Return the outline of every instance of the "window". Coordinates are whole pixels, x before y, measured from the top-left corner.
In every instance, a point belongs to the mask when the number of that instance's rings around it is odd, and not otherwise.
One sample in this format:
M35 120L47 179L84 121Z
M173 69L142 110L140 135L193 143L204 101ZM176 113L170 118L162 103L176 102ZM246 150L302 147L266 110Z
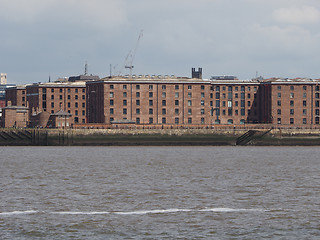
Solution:
M153 96L153 92L149 92L149 98L152 98Z
M251 91L251 87L248 87L248 91Z
M54 93L54 89L52 87L51 92Z
M75 110L75 115L78 116L78 110Z
M316 109L315 111L315 115L318 116L319 116L319 109Z
M140 96L140 92L136 92L136 98L139 98Z
M315 119L315 123L318 124L319 124L319 117L316 117Z
M307 119L305 118L303 118L303 124L307 124Z
M213 101L210 101L210 105L212 108L213 104Z
M304 99L303 103L303 107L306 107L307 105L307 103Z
M293 107L294 105L294 101L290 101L290 106Z
M241 100L241 106L242 108L245 107L245 101L243 100Z
M114 85L110 85L110 89L114 89Z
M222 101L222 106L225 107L226 106L226 102L224 101Z
M204 106L205 103L204 100L201 100L201 106Z
M46 88L43 88L42 91L45 95L47 91L46 92Z
M110 114L113 115L114 113L114 109L112 108L110 108Z
M220 99L220 93L217 92L216 95L216 99Z
M75 92L76 93L78 93L78 89L76 87ZM62 92L62 89L60 89L60 92Z
M140 124L140 118L136 118L136 124Z
M294 98L294 93L290 93L290 98Z
M294 124L294 118L290 118L290 124Z
M123 92L123 98L126 98L127 96L127 92Z
M315 93L315 98L318 99L319 99L319 93Z
M188 106L192 106L192 101L190 100L188 100Z
M110 100L110 106L113 106L114 104L114 100Z
M238 110L235 110L235 115L238 116Z
M140 113L140 109L138 107L136 110L136 114L139 115Z
M247 103L248 107L250 107L251 106L251 102L249 100Z
M71 103L69 101L67 104L68 108L70 108L71 107Z
M153 109L151 107L149 110L149 114L153 114Z
M281 106L281 101L279 99L277 102L277 106Z
M78 123L79 122L79 118L77 117L74 118L75 123Z
M216 86L216 91L219 92L220 90L220 86Z
M82 93L85 93L85 88L83 88L82 91Z
M294 86L290 86L290 90L294 90Z
M200 112L201 115L204 115L205 113L204 109L201 109Z
M225 85L224 87L223 85L222 90L225 91L226 89Z
M78 108L78 102L75 103L75 108Z
M125 114L127 114L127 109L125 108L123 108L123 114L127 115Z
M228 86L228 91L231 92L232 90L232 86Z
M210 93L210 98L213 98L213 93Z
M113 98L114 96L114 92L110 92L109 94L110 98Z
M277 118L277 123L280 124L281 124L281 118Z
M220 105L220 100L216 100L216 107L218 107L219 109Z
M294 109L290 109L290 115L294 115Z
M179 85L175 85L175 90L179 90Z
M149 124L153 124L153 118L149 118Z
M85 95L82 95L82 99L85 100Z
M60 94L59 99L62 100L63 98L62 94L61 96Z
M188 109L188 115L192 115L192 109Z
M256 92L257 91L257 87L254 87L254 91Z
M166 115L166 109L164 107L162 110L162 115Z
M228 98L229 100L232 99L232 92L228 92Z
M303 98L306 98L307 96L306 92L303 93Z
M149 106L153 106L153 100L149 100Z
M152 90L153 89L153 85L149 85L149 90Z
M136 90L140 90L140 85L136 85Z
M192 124L192 118L188 118L188 124Z
M315 106L318 107L320 106L319 101L315 101Z
M245 87L243 86L241 86L241 91L245 91Z
M235 106L238 107L238 101L235 101Z
M245 99L245 93L241 93L241 99Z
M224 99L226 98L226 94L224 92L222 95L223 100Z
M238 99L238 93L235 93L235 98Z
M303 109L303 115L307 115L307 109Z
M166 118L164 116L162 119L162 124L166 124Z
M110 122L113 122L114 120L114 118L112 117L110 117Z
M251 98L251 94L249 92L247 96L248 98L249 100Z
M178 115L179 115L179 109L175 109L175 114Z
M204 90L205 88L205 86L203 85L201 85L201 90Z
M162 92L162 98L166 98L166 92Z
M175 118L175 124L179 124L179 118Z
M232 116L232 109L230 107L228 110L228 116Z
M319 86L316 86L315 89L317 91L319 91Z
M191 90L192 88L192 86L190 85L188 85L188 90Z
M75 95L75 99L78 100L78 95Z
M241 111L241 116L245 116L245 109L243 108L239 111Z
M228 101L228 108L232 108L232 101Z
M123 106L127 106L127 100L123 100Z
M166 89L166 85L162 85L162 89L165 90Z
M127 85L123 85L123 89L127 89Z
M280 115L281 115L281 109L277 109L277 114Z
M54 108L54 102L51 102L51 108Z
M205 118L202 117L201 120L201 124L204 124L205 122Z
M277 90L281 91L279 90L281 90L281 86L277 86Z
M51 100L54 100L54 95L51 95Z
M82 108L85 108L85 103L82 103Z
M276 94L278 95L278 98L281 98L281 93Z
M192 97L192 93L190 92L188 92L188 97L191 98Z
M177 91L175 94L176 99L177 98L179 97L179 93Z
M179 106L179 100L175 100L175 106Z
M238 91L238 87L236 85L235 90L236 91Z
M162 100L162 106L166 106L166 100Z
M140 100L136 100L136 105L139 106L140 106Z

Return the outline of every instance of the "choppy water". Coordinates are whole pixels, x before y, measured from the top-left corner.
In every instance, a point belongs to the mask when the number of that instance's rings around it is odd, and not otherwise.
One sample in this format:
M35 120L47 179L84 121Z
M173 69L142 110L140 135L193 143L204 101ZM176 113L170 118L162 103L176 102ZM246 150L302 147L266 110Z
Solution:
M320 239L320 148L316 147L0 147L0 239Z

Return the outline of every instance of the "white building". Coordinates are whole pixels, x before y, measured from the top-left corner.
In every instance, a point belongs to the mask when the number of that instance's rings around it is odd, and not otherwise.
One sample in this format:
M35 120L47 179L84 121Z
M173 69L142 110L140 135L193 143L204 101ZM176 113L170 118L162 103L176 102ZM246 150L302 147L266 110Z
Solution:
M5 73L0 73L0 84L2 85L6 85L7 83L7 74Z

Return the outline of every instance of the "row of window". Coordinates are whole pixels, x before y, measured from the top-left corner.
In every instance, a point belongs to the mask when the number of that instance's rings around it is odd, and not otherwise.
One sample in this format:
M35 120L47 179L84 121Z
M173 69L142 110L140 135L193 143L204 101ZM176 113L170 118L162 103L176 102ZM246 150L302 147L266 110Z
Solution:
M221 86L223 87L217 86L210 86L210 90L214 90L218 92L222 89L222 91L224 91L226 90L226 86ZM235 91L239 91L239 87L237 86L228 86L227 88L229 92L234 90ZM252 89L251 87L252 86L247 86L247 91L251 91L253 89L255 91L257 91L257 87L255 85ZM245 86L241 86L240 89L240 91L245 91ZM127 85L125 84L121 87L125 90L127 90ZM153 86L155 85L150 85L148 86L149 90L153 90ZM161 85L161 89L164 90L166 89L166 85ZM202 85L200 86L201 90L205 90L205 85ZM109 87L110 89L114 89L114 85L112 84L110 84ZM193 89L192 88L192 85L188 85L187 88L189 90ZM140 85L136 85L136 90L140 90ZM179 85L175 85L175 90L179 90Z
M42 88L42 93L45 93L43 94L47 93L47 88ZM53 93L55 92L55 88L51 88L50 92ZM80 92L78 88L73 89L75 90L75 94L76 93ZM81 88L82 93L85 93L86 89L85 88ZM67 90L68 93L71 93L71 89L69 87ZM63 89L61 88L59 88L59 92L62 93L63 91ZM23 92L22 94L24 94Z

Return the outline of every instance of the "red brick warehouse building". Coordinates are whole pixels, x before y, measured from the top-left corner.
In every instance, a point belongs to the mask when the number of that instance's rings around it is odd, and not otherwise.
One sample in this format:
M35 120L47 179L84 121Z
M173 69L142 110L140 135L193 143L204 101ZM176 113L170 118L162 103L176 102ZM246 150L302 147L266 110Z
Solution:
M261 102L259 88L262 85L256 80L240 80L236 78L217 77L210 80L202 80L202 68L197 71L192 69L192 78L169 76L155 76L143 75L128 77L110 77L102 79L99 81L87 82L87 110L89 123L110 123L124 120L128 120L137 124L162 124L177 125L194 124L199 125L228 124L257 123L263 121L264 117L260 111L261 107Z

